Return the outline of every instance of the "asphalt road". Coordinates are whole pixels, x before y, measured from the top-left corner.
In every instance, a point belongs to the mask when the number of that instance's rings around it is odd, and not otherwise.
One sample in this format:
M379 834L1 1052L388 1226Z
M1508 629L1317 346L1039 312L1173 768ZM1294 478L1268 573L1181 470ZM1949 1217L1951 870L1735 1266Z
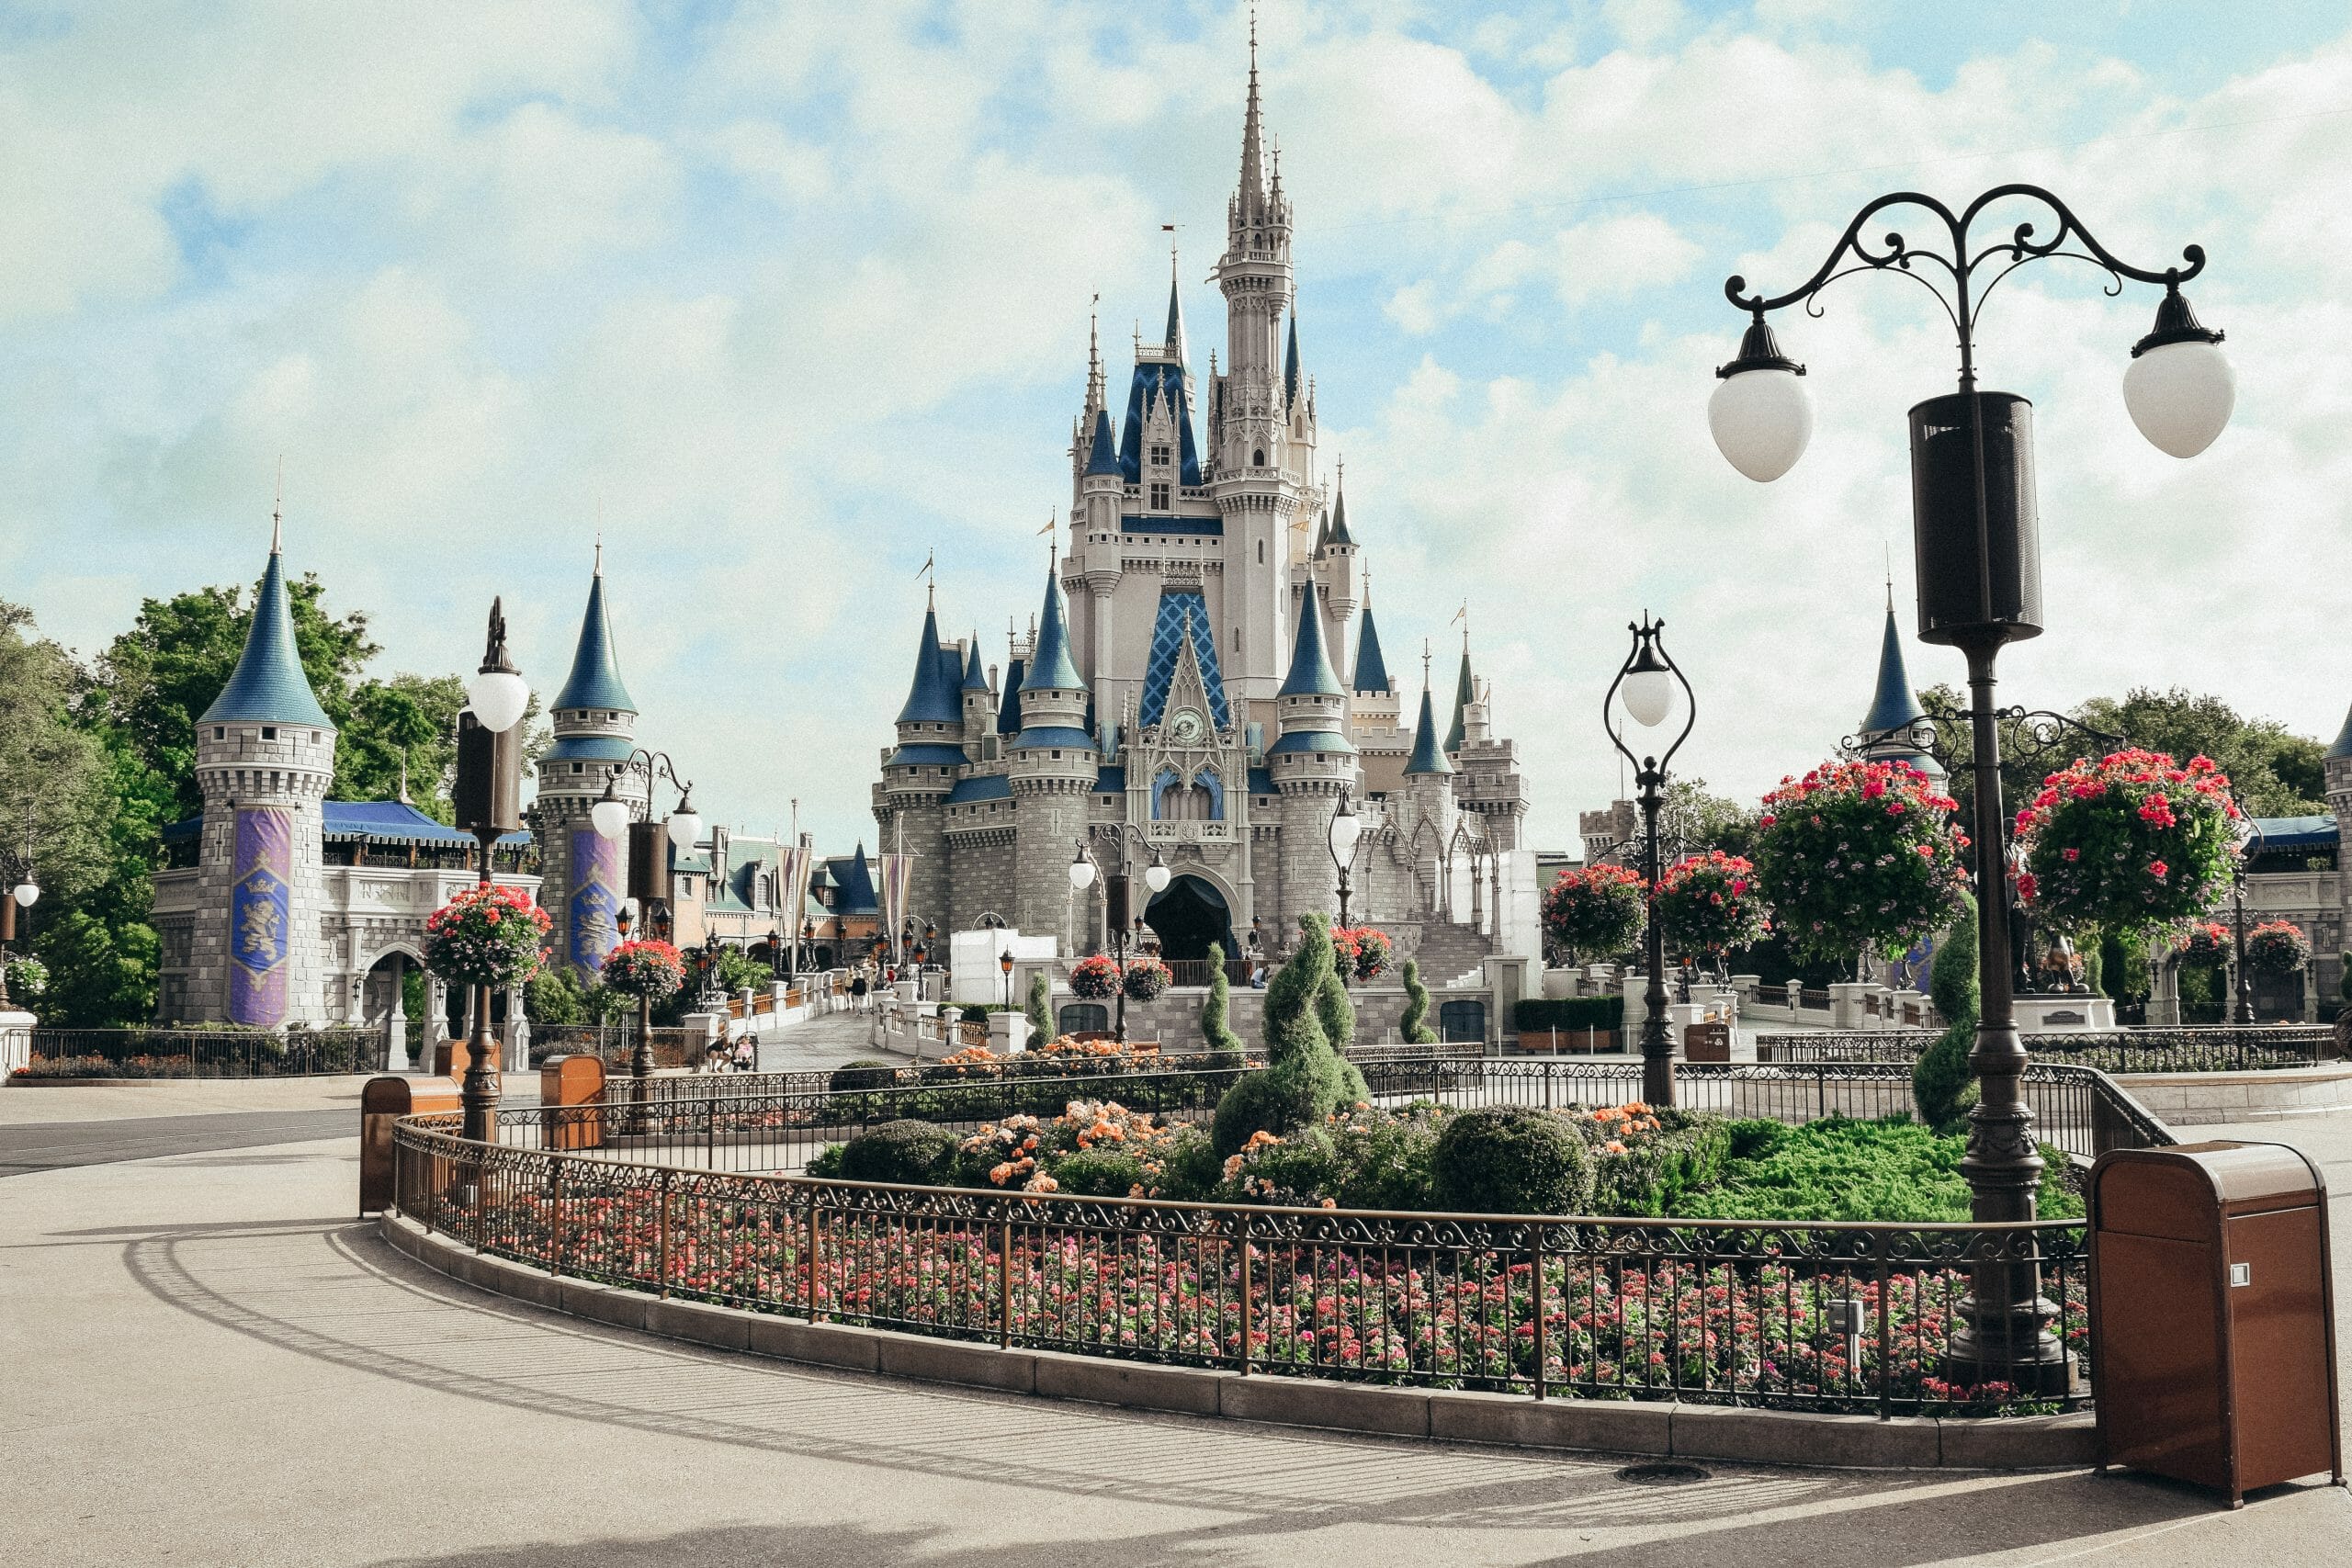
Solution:
M0 1126L0 1178L53 1169L315 1140L357 1134L357 1116L350 1109L254 1111L140 1118L135 1120L61 1122Z

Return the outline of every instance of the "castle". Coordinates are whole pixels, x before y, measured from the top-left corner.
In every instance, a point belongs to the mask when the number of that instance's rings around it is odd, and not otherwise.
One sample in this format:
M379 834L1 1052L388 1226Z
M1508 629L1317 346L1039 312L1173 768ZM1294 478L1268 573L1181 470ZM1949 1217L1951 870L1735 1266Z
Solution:
M1272 946L1304 912L1338 913L1338 870L1326 834L1343 795L1363 821L1350 916L1400 928L1407 950L1447 926L1468 964L1494 947L1532 953L1532 858L1520 844L1528 798L1512 742L1496 738L1465 641L1449 729L1440 735L1428 679L1409 727L1377 632L1345 496L1318 471L1317 388L1302 365L1292 257L1292 206L1263 129L1253 38L1238 187L1228 204L1227 246L1214 275L1227 304L1226 344L1201 376L1193 367L1174 278L1161 342L1137 343L1123 416L1111 406L1099 344L1091 335L1083 401L1072 429L1069 547L1056 556L1029 637L1012 639L1003 669L985 668L977 637L943 640L935 602L924 614L910 686L872 795L883 849L911 854L906 912L954 930L997 924L1056 936L1066 954L1103 944L1104 901L1074 897L1067 867L1082 849L1110 871L1162 857L1174 875L1141 913L1170 958L1242 953L1254 925Z

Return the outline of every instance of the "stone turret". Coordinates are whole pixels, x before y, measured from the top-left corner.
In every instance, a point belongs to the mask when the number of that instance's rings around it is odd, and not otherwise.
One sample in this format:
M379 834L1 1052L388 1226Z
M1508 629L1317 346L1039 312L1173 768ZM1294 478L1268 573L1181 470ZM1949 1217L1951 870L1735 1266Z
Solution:
M1024 931L1057 932L1066 953L1075 940L1066 849L1084 829L1089 796L1097 777L1098 761L1093 739L1084 727L1089 693L1071 656L1060 586L1049 571L1038 627L1020 685L1021 731L1011 742L1009 772L1021 847L1014 868L1015 924Z
M1926 716L1907 675L1890 590L1872 705L1860 722L1858 736L1861 756L1871 761L1903 761L1939 781L1945 775L1942 767L1913 741L1911 729Z
M1398 825L1408 856L1428 889L1436 889L1440 858L1450 842L1456 820L1453 790L1454 767L1443 749L1434 712L1433 695L1425 667L1424 689L1414 730L1413 749L1403 771L1408 819Z
M909 694L897 719L898 746L885 758L882 781L876 787L874 807L883 850L913 854L908 886L909 909L935 919L946 908L948 883L944 837L946 799L967 760L964 746L967 722L964 688L968 666L957 651L940 643L935 605L926 605Z
M592 826L591 810L610 783L615 796L628 805L632 820L642 820L650 808L646 774L622 766L634 750L638 710L621 678L606 604L599 543L572 666L550 709L554 743L537 765L537 795L527 817L541 851L543 904L555 922L549 941L558 960L592 978L617 938L616 916L628 895L626 838L604 839Z
M334 775L336 728L321 705L300 662L283 570L281 538L276 530L243 654L228 683L202 716L196 731L196 775L205 801L199 858L198 917L191 936L187 1016L272 1028L330 1018L322 929L322 806Z
M1310 600L1303 599L1298 610L1292 663L1276 699L1281 735L1267 750L1267 762L1278 792L1282 836L1280 907L1284 932L1298 915L1314 911L1337 914L1336 874L1328 851L1328 823L1341 793L1357 789L1361 777L1356 748L1345 734L1348 696L1333 671L1322 637L1321 621Z

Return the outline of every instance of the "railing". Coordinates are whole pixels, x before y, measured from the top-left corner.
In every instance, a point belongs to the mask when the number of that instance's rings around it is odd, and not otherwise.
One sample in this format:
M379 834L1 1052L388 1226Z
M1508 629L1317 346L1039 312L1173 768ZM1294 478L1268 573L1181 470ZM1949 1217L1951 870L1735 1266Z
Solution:
M2035 1060L2071 1064L2116 1074L2254 1071L2311 1066L2333 1051L2333 1031L2325 1026L2283 1025L2162 1028L2025 1034L2025 1048ZM1847 1061L1909 1064L1938 1036L1931 1030L1758 1034L1758 1061L1785 1064Z
M1895 1225L1342 1212L895 1187L591 1158L542 1148L466 1143L454 1117L404 1118L396 1133L395 1202L402 1213L483 1251L569 1276L662 1295L967 1341L1235 1371L1512 1393L1721 1403L1874 1414L1985 1415L2035 1407L2007 1386L1953 1387L1937 1380L1974 1264L2017 1260L2036 1268L2056 1337L2074 1352L2089 1352L2084 1235L2080 1224ZM2041 1406L2083 1404L2074 1392Z
M1792 982L1787 988L1792 1007L1814 1010L1828 1010L1831 1006L1831 998L1826 988L1802 987Z
M1213 982L1213 964L1206 959L1189 960L1163 960L1171 974L1171 986L1175 987L1206 987ZM1227 959L1223 964L1228 986L1249 987L1253 964L1249 959Z
M598 1056L608 1067L627 1067L633 1055L638 1032L634 1023L595 1025L534 1025L531 1036L531 1055L535 1064L553 1055L579 1055ZM653 1056L656 1068L689 1068L699 1065L707 1042L701 1032L677 1027L656 1027L652 1032Z
M147 1078L267 1077L381 1073L387 1070L386 1030L379 1026L273 1032L260 1030L141 1028L108 1029L33 1028L30 1033L30 1066L18 1070L22 1077Z

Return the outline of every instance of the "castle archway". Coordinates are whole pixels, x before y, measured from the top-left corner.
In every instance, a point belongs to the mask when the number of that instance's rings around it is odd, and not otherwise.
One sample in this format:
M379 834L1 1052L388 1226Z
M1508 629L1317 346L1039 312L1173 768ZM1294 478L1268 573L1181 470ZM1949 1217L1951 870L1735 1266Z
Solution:
M1221 945L1229 959L1238 953L1232 928L1230 908L1222 892L1211 882L1196 874L1178 874L1162 892L1152 897L1143 915L1146 922L1159 941L1162 957L1174 961L1205 960L1211 944Z

